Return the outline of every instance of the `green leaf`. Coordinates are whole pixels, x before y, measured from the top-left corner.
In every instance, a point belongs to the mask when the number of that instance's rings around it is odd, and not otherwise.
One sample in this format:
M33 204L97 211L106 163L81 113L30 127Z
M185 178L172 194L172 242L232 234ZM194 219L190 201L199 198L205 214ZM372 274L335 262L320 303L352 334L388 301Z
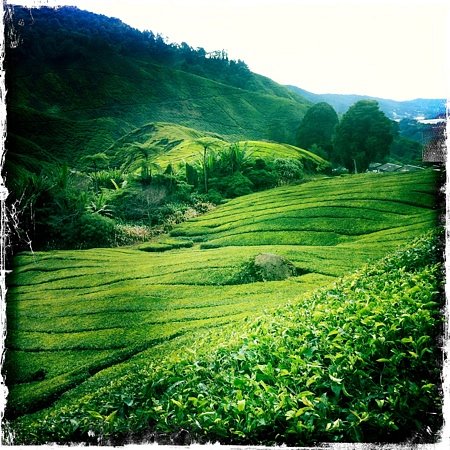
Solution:
M171 402L180 408L183 408L183 404L179 401L174 399L171 399Z
M188 401L189 401L195 406L196 406L198 402L198 398L196 397L188 397Z
M389 360L391 359L384 358L380 358L375 361L380 362L386 363L391 361Z
M314 406L314 405L306 396L302 396L300 399L301 402L305 405L313 408Z
M95 411L88 411L89 415L94 418L102 420L104 419L104 416L103 416L99 413Z
M333 381L339 384L342 383L343 379L341 378L334 377L333 375L329 374L329 378Z
M242 412L245 408L246 401L244 400L246 399L242 399L237 402L237 407L238 411Z
M316 374L316 375L311 376L307 381L306 383L306 387L308 387L312 384L318 379L320 378L320 376Z
M353 396L349 394L344 385L342 385L342 393L346 396L350 398Z
M112 423L114 420L118 412L118 410L116 410L114 411L105 418L105 421L109 423Z

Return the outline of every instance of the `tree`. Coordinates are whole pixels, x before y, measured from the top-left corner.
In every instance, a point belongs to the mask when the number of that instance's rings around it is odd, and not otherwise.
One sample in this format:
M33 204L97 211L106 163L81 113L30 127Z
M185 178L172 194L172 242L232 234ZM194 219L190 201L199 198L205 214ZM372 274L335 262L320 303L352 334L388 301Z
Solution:
M155 149L151 146L149 146L137 142L126 145L128 152L124 163L122 166L122 170L135 170L140 166L140 180L143 186L151 184L152 174L152 169L157 169L159 168L157 164L150 161L152 156L155 154Z
M328 158L330 158L332 154L332 140L335 128L339 121L336 113L332 106L325 102L321 102L312 106L306 113L298 129L296 140L299 147L311 150L315 149L319 151L321 150L325 152Z
M202 147L202 151L200 161L199 160L201 170L203 174L203 184L204 192L208 194L208 182L210 173L212 172L216 163L216 154L211 150L218 146L216 140L207 137L203 137L193 141Z
M94 187L96 193L99 189L98 182L98 174L99 170L105 168L108 164L108 156L104 152L100 152L92 155L87 155L81 158L82 161L86 163L88 170L93 170L93 175Z
M334 143L334 151L338 159L350 172L354 173L363 172L367 170L370 163L383 158L389 153L389 149L394 137L395 131L392 123L379 108L378 102L373 100L361 100L352 105L344 115L336 129Z
M241 147L240 143L236 142L231 144L227 149L221 152L218 163L221 167L222 171L231 175L237 172L243 172L249 165L251 160L252 152L247 151L247 145L245 142Z

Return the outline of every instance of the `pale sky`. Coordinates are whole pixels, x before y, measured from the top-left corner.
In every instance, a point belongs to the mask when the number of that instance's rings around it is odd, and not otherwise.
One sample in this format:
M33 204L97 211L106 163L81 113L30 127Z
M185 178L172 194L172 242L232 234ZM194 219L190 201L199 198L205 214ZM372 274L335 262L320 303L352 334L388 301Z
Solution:
M184 41L194 48L201 47L208 51L225 49L231 59L243 59L252 71L269 77L280 84L291 84L316 93L361 94L401 100L417 98L450 98L450 2L445 0L202 0L9 0L6 3L34 5L69 5L121 19L125 23L141 30L147 29L165 36L169 42L180 43Z

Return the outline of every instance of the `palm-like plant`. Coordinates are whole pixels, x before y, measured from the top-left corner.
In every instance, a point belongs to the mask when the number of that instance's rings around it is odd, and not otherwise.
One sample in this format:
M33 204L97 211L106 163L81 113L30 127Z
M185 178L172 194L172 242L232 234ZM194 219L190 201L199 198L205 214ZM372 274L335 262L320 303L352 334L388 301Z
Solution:
M206 137L197 139L195 142L201 146L203 150L201 154L200 163L201 170L203 174L203 179L204 189L207 194L208 191L208 182L209 174L212 173L217 162L217 156L212 150L218 147L218 143L213 139Z
M105 153L101 152L102 153L98 153L91 155L87 155L81 158L81 159L93 173L92 178L95 192L99 192L98 174L100 170L108 165L109 158Z
M251 160L252 156L252 152L248 152L247 145L245 142L242 147L240 143L232 143L229 147L225 154L225 157L227 161L232 175L236 172L242 172L248 165Z
M127 153L124 163L122 165L122 171L133 171L140 168L140 180L142 184L147 185L151 183L153 169L158 170L160 166L150 160L156 153L156 149L155 147L142 144L136 142L126 145Z
M112 217L112 211L108 203L108 199L103 192L94 196L89 203L86 208L87 211L93 214L97 214L109 217Z

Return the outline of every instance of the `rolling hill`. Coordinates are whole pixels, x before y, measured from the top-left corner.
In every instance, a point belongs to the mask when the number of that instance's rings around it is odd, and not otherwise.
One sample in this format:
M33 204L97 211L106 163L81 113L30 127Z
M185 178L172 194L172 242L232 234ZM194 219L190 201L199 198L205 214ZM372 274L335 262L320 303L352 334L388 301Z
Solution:
M118 166L123 163L130 146L139 145L151 151L151 160L162 168L171 163L174 167L187 162L192 163L198 161L203 151L203 144L208 143L215 152L220 152L228 148L232 143L246 149L246 153L253 158L263 158L267 159L282 158L291 158L303 161L304 165L316 169L324 169L328 163L320 157L309 151L287 144L263 141L253 141L245 140L233 142L228 141L222 136L215 133L201 132L197 130L172 123L154 122L135 129L118 139L111 147L106 150L106 154L110 157L111 164Z
M381 441L439 428L439 347L435 345L442 326L440 314L442 285L439 246L431 235L440 226L440 172L432 170L404 173L337 176L316 175L329 164L313 153L294 146L295 131L312 101L249 70L243 61L230 61L224 51L209 53L184 43L172 45L150 31L140 32L119 21L70 7L27 9L10 5L7 23L8 149L6 172L9 185L19 188L8 197L16 210L21 250L37 243L43 251L18 251L11 259L12 271L8 275L6 358L2 369L9 392L5 418L9 443L35 445L49 443L120 444L134 439L184 445L192 439L229 444L273 444L312 445L319 441ZM282 261L290 270L275 281L256 268L257 259ZM223 160L207 159L206 146L222 152ZM194 165L204 149L204 160Z
M428 171L412 174L378 175L371 174L332 179L279 188L238 198L203 216L174 228L172 241L190 242L187 249L178 244L160 253L147 253L134 248L24 253L18 256L9 283L7 354L5 366L10 392L8 407L8 417L22 416L17 427L31 426L33 433L45 424L44 416L64 421L62 416L80 404L101 404L101 394L112 382L119 396L128 375L146 370L147 364L162 364L161 357L170 357L204 338L208 341L208 329L217 329L217 335L239 327L242 321L273 310L293 299L332 282L338 277L351 272L367 262L377 259L437 225L436 172ZM269 252L288 258L296 267L297 275L283 281L242 283L239 276L244 263L258 254Z

